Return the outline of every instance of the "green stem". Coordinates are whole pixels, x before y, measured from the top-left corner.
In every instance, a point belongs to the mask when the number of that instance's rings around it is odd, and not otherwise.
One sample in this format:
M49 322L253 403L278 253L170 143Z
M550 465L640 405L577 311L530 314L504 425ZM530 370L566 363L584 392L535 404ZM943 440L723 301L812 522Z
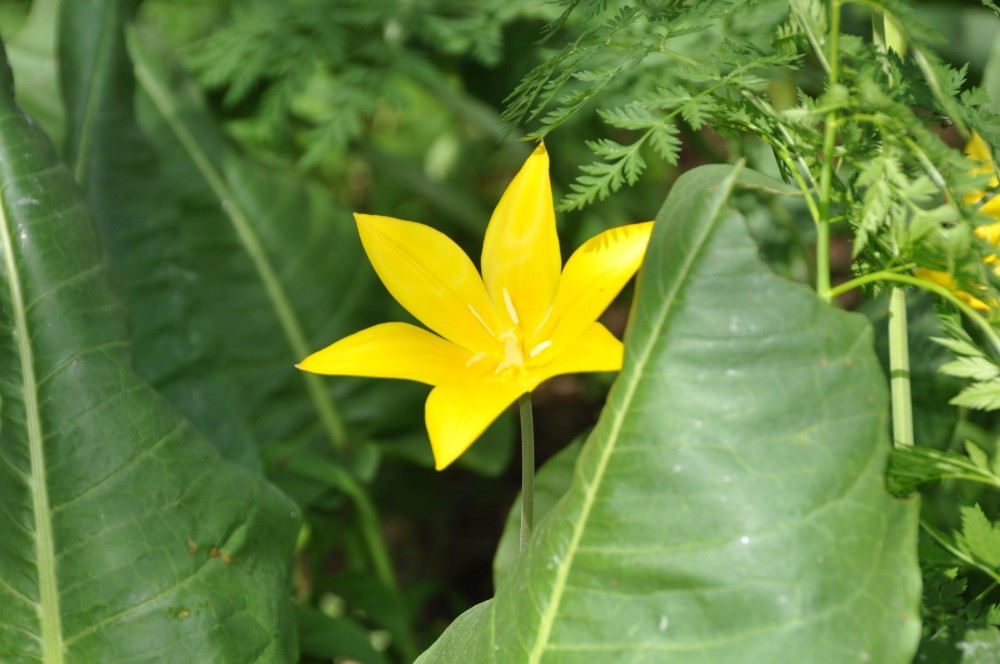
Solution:
M829 204L823 205L821 200L822 213L816 228L816 258L815 262L816 278L816 292L827 302L832 302L830 275L830 243Z
M832 299L830 292L830 218L832 193L833 163L837 132L837 109L831 109L825 121L819 197L820 217L817 224L816 263L816 289L821 298L829 303ZM829 34L826 53L829 70L828 90L832 90L839 82L839 37L841 5L839 0L830 0Z
M342 491L350 498L355 508L361 532L373 564L376 576L384 586L398 594L399 590L388 552L381 535L378 515L366 492L354 479L348 472L340 470L337 474L337 482Z
M522 486L520 544L519 550L524 551L530 538L533 527L534 505L534 445L533 414L530 393L525 393L519 399L522 451Z
M934 293L948 300L972 321L987 336L997 352L1000 352L1000 338L996 329L974 309L969 305L961 300L954 292L947 288L911 275L884 270L860 276L841 284L830 290L829 294L832 299L842 294L863 285L880 281L890 281L915 286Z
M890 375L893 433L893 439L895 447L913 446L914 440L908 346L908 327L905 292L902 287L893 287L890 296L888 330Z

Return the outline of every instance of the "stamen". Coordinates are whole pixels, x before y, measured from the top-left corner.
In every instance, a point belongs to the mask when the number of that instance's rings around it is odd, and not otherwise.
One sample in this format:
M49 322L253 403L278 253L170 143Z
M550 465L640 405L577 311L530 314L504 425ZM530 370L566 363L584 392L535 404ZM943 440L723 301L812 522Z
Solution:
M468 309L476 319L487 331L492 337L496 338L495 333L485 321L479 313L471 304L467 304Z
M537 335L540 330L541 330L548 320L553 310L553 306L551 304L547 310L543 318L532 332L532 335Z
M465 367L470 367L476 363L487 357L488 354L485 352L479 352L470 358L466 363Z
M519 325L519 319L513 304L509 293L506 287L501 290L507 311L512 321L515 325Z
M550 340L545 340L537 345L529 351L529 358L534 358L553 344Z

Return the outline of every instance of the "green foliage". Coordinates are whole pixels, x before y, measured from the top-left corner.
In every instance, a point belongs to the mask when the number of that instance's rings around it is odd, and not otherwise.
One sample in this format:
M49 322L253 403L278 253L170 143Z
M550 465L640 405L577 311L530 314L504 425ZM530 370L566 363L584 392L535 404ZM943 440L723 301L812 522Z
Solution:
M1000 284L989 202L999 193L992 173L961 153L972 132L1000 147L1000 25L996 3L817 0L344 1L306 0L21 0L0 3L0 24L27 124L5 84L0 102L0 282L0 457L0 515L7 520L0 555L0 659L15 661L354 661L376 663L423 661L899 661L968 664L996 661L1000 619ZM556 379L535 393L540 458L551 458L538 474L539 530L519 555L513 421L503 416L452 470L433 473L423 419L424 387L384 381L318 378L293 369L304 355L371 323L406 319L367 265L350 213L355 210L423 221L452 235L475 257L492 207L529 149L521 135L549 146L564 254L597 230L652 217L669 189L627 328L625 368L586 443L568 445L596 420L611 378ZM891 435L884 386L906 384L913 436ZM883 331L895 323L878 295L889 285L908 288L909 326L891 341ZM606 317L617 333L628 316L628 295ZM782 276L815 283L817 294L771 275L756 255ZM694 169L702 163L742 161L751 167ZM830 302L867 312L870 322L828 306Z
M450 58L467 56L481 66L496 67L502 56L502 26L512 21L527 18L552 18L552 8L529 0L500 3L470 3L442 0L429 3L402 4L386 0L355 0L339 2L334 12L326 0L270 1L233 5L231 21L192 45L186 59L205 88L220 95L222 108L231 119L230 128L246 141L263 149L294 157L305 168L330 167L368 131L380 108L406 106L412 85L425 86L441 75L434 70Z
M950 401L954 406L984 410L1000 410L1000 364L986 349L976 344L972 338L963 328L957 315L952 312L941 312L942 329L949 337L935 337L931 339L954 353L955 359L940 366L939 371L944 374L969 380L969 384Z
M617 12L591 9L590 26L583 35L533 70L512 94L504 117L510 124L538 120L540 126L529 136L541 138L602 97L619 100L627 89L628 103L621 106L596 106L599 117L612 129L626 130L633 137L627 144L607 139L586 142L598 160L581 168L584 174L578 177L560 206L565 210L579 209L620 189L623 184L633 185L647 166L640 151L648 143L657 157L676 165L680 146L677 122L682 119L695 132L707 123L722 128L742 128L742 96L765 89L770 81L764 74L774 68L792 65L798 55L764 51L755 45L778 2L715 2L671 6L643 5L621 7ZM674 50L674 42L684 43L684 51ZM751 34L742 39L743 30Z
M7 661L165 661L183 658L241 661L284 661L294 656L296 640L287 587L299 514L294 505L260 477L224 462L197 430L133 371L125 310L112 285L111 274L90 218L69 171L60 163L48 140L17 108L9 67L0 70L0 240L2 247L0 302L4 362L0 371L2 481L0 487L5 543L0 552L0 659Z

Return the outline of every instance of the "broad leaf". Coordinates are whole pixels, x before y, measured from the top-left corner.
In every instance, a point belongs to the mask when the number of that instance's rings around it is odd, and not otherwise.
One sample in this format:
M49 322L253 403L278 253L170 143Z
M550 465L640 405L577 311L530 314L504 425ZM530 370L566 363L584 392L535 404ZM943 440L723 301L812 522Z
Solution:
M60 13L60 75L68 112L66 159L86 197L112 261L113 271L126 296L133 336L133 356L137 372L184 412L225 457L253 469L260 469L256 446L243 417L238 386L228 374L213 371L212 352L225 340L209 329L192 335L189 324L202 306L197 280L192 277L192 259L181 241L179 223L180 209L169 189L161 162L134 118L135 83L123 36L128 2L104 0L64 3Z
M58 91L58 80L56 56L56 19L62 0L34 0L26 23L7 45L8 57L11 66L18 76L18 102L45 130L50 137L58 143L62 139L65 121L63 108Z
M92 221L72 179L41 132L16 107L10 70L4 65L0 75L0 380L0 661L82 662L285 661L295 656L294 620L288 597L289 566L299 519L295 506L262 480L222 460L183 417L131 371L125 309L114 294Z
M580 454L569 490L540 523L530 543L493 599L463 614L419 662L677 662L703 664L794 661L821 664L868 661L889 664L909 662L917 645L920 577L916 557L917 504L892 500L882 486L888 446L885 380L872 349L872 332L862 317L833 310L804 288L776 277L761 264L740 217L725 206L737 172L720 166L698 168L679 179L661 211L639 282L635 309L627 336L625 364L599 422Z
M191 258L189 278L195 280L202 303L191 322L195 332L219 340L212 350L212 372L228 374L240 386L243 411L258 444L288 443L346 450L359 442L349 439L343 408L322 377L295 370L294 363L358 325L363 328L364 309L380 303L369 296L377 282L367 263L350 215L316 187L305 186L297 176L280 168L266 169L247 160L230 145L178 70L171 68L164 53L149 47L155 37L130 38L130 48L141 93L140 124L155 144L180 206L178 232Z

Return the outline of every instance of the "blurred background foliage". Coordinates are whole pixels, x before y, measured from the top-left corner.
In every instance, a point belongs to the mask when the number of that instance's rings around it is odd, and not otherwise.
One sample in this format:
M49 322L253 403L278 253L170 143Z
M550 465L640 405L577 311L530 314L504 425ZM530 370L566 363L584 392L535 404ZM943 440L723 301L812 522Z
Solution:
M648 2L493 0L148 0L135 6L132 58L147 50L173 62L177 72L163 75L196 101L208 135L251 165L242 180L275 200L271 214L298 214L300 192L286 182L306 179L319 205L321 232L288 220L285 240L293 246L331 238L358 255L351 210L423 221L456 238L475 258L493 206L531 148L524 138L545 138L550 153L564 255L598 230L653 217L676 175L698 164L743 159L766 174L789 175L766 139L789 130L789 145L811 146L816 119L781 125L772 111L819 103L825 78L804 32L781 31L788 18L788 2ZM346 424L345 444L323 442L312 412L282 411L276 398L296 399L281 385L242 404L238 390L229 397L243 429L210 435L227 457L265 473L303 506L305 515L295 585L304 662L347 656L360 661L406 661L432 641L460 611L492 595L493 556L519 484L512 417L503 417L453 470L434 473L422 420L423 387L331 378L319 388L332 395ZM969 110L943 114L925 73L903 62L892 74L913 82L907 97L866 99L905 124L923 112L927 120L911 130L941 140L932 156L953 182L963 183L962 137L953 122L969 122L997 145L1000 129L981 120L1000 108L1000 27L992 11L976 0L926 0L899 6L913 35L944 59L939 68L960 93L982 83L995 98L966 97ZM942 535L976 523L971 504L995 521L1000 505L995 487L940 479L940 456L927 460L899 459L912 480L901 492L923 483L927 529L924 661L947 661L964 629L1000 624L995 570ZM934 302L913 293L910 329L918 444L966 459L971 440L988 468L1000 455L995 414L947 405L964 383L936 370L952 356L928 338L943 335ZM73 152L73 129L57 76L57 1L1 0L0 25L18 76L20 100L57 142ZM933 188L914 176L866 207L850 197L883 177L891 162L878 162L858 137L857 188L839 191L842 210L864 212L834 232L832 260L835 281L886 266L888 235L870 221L906 195L933 198ZM360 301L345 308L335 284L307 274L286 284L306 314L310 351L377 320L408 320L356 255ZM807 283L814 281L814 225L802 200L771 200L743 194L739 200L765 260L779 274ZM538 390L535 401L539 464L555 454L596 421L611 376L558 377ZM873 36L871 11L851 4L844 14L845 51L861 62ZM967 238L936 250L916 241L907 257L922 264L972 264ZM191 382L178 384L151 362L146 376L198 422ZM185 357L193 365L228 344L236 332L215 320ZM871 317L884 353L886 305L873 291L839 300ZM219 201L200 198L193 183L189 199L171 203L192 220ZM605 316L619 334L628 311L628 293ZM163 156L162 178L176 188L188 175ZM140 125L154 127L155 99L138 103ZM164 131L148 138L162 156L176 149ZM264 351L277 367L290 368L286 350ZM271 381L254 365L235 381ZM252 315L253 297L227 324ZM224 394L230 388L202 382L197 389ZM164 337L153 329L147 335L153 351ZM203 283L188 294L197 303ZM967 279L986 279L978 268Z

